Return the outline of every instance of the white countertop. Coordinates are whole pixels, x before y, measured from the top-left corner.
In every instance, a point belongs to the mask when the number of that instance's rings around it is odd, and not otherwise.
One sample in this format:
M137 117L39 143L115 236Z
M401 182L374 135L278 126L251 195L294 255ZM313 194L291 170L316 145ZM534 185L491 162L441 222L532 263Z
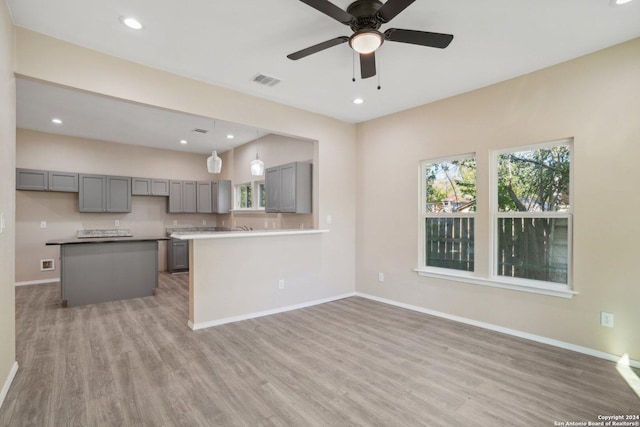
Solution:
M170 237L183 240L212 239L239 238L254 237L266 237L292 235L298 235L315 234L328 233L329 229L278 229L274 230L261 230L239 231L211 232L174 232Z

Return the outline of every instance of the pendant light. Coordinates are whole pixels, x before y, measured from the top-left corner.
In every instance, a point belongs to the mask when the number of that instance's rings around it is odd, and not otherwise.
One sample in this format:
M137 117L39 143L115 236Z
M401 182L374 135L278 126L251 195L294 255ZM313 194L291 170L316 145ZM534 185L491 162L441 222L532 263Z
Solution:
M252 177L253 176L263 176L264 174L264 163L263 161L259 159L258 150L258 132L256 131L257 136L256 141L256 157L255 159L251 161L250 168Z
M217 150L212 150L212 156L208 157L207 162L207 168L209 173L213 174L217 174L221 173L222 164L222 160L217 154ZM214 120L213 131L213 139L215 145L215 122Z

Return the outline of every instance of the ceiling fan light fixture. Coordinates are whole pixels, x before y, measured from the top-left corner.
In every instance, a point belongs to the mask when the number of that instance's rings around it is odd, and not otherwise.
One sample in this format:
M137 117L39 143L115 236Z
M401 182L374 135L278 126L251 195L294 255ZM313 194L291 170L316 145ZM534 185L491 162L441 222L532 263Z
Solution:
M384 40L384 36L379 32L375 30L363 30L357 32L353 34L349 40L349 44L357 53L362 54L368 54L376 51L382 44Z

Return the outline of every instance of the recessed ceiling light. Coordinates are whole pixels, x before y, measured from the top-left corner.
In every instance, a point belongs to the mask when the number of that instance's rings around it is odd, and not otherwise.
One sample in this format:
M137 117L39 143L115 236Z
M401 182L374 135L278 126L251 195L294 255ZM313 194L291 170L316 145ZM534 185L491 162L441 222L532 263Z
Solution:
M61 119L57 118L52 118L51 121L54 124L59 125L63 123L63 121Z
M353 101L353 103L358 105L363 104L364 100L361 98L355 98Z
M227 139L234 139L235 136L232 134L228 134L226 135Z
M188 141L183 139L184 140L180 140L180 143L183 144L187 144Z
M131 17L122 17L121 20L123 24L130 28L135 30L139 30L143 28L142 24L135 18Z
M610 6L614 6L612 7L619 6L630 2L633 0L611 0L610 2Z

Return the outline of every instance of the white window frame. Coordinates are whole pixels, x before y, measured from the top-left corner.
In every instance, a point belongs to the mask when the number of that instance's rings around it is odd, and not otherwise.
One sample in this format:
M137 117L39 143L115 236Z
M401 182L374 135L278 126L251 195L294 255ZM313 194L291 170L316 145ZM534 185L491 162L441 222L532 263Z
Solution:
M253 187L251 182L247 182L245 183L237 184L234 189L235 193L234 202L235 206L235 210L239 211L254 210L253 205ZM241 191L241 187L248 187L251 191L251 203L252 207L244 207L244 208L240 206Z
M265 210L266 206L266 192L265 191L265 196L263 199L262 196L262 192L260 191L260 187L265 185L265 181L263 180L261 181L256 181L255 184L254 193L256 196L254 201L256 202L255 205L255 209L258 210Z
M557 291L558 296L571 296L576 293L573 290L573 221L574 197L574 154L573 137L564 139L541 143L495 150L491 152L490 178L491 221L490 230L490 250L491 280L517 290L548 291L552 294ZM539 212L500 212L498 208L498 159L500 154L550 148L562 145L569 146L570 157L569 172L569 212L553 212L549 211ZM550 218L567 219L568 225L567 272L567 284L504 276L498 274L498 218Z
M573 289L573 231L574 185L575 180L574 167L575 160L573 138L567 138L548 142L516 147L512 147L490 151L488 206L489 236L486 247L489 265L486 273L480 276L482 268L474 268L474 272L426 266L426 236L425 223L426 217L424 164L456 160L472 156L476 157L477 173L485 166L479 162L477 153L472 153L424 160L419 163L418 180L419 191L418 210L419 231L418 248L418 267L414 271L420 276L445 280L526 292L557 297L570 298L579 293ZM498 199L498 190L497 161L500 154L508 152L524 151L532 149L553 147L557 145L570 145L570 168L569 199L570 207L569 212L556 213L555 217L568 218L568 284L562 284L501 276L497 275L497 263L498 243L497 239ZM487 206L485 197L477 197L476 206ZM478 240L474 238L474 253L481 249ZM478 229L478 217L474 216L474 229ZM534 213L530 216L540 217L542 213ZM474 254L474 265L478 267L477 260ZM513 217L512 213L503 213L509 217ZM476 179L476 187L478 190L478 183ZM476 195L481 195L477 190ZM531 213L521 213L527 215Z
M426 186L425 165L430 164L448 162L473 158L477 160L476 152L457 155L433 159L425 159L420 162L419 183L420 192L419 207L419 222L420 220L419 229L420 231L418 257L419 255L418 265L420 266L416 270L419 274L433 277L448 276L451 278L458 277L467 278L475 276L475 271L467 271L454 269L450 268L430 266L426 265L426 218L473 218L474 224L474 231L476 226L476 217L475 213L463 213L455 212L442 214L440 213L427 212L425 201L426 199ZM475 258L476 242L474 237L474 266L475 264ZM477 177L476 179L476 189L477 187Z

